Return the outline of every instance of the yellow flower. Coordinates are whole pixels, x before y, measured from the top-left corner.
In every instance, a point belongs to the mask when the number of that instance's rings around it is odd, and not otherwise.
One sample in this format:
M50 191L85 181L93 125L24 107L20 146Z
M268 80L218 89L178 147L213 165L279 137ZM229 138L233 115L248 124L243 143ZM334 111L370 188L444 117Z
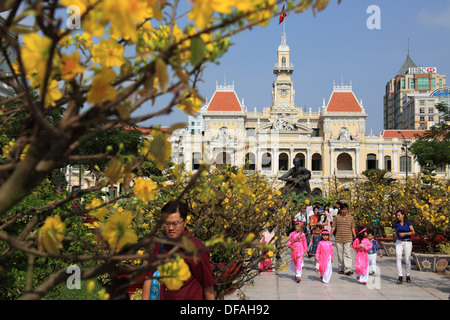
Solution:
M226 14L231 13L232 7L234 5L234 1L226 0L193 0L194 6L190 11L188 15L188 19L195 22L198 29L204 29L208 24L214 12L215 11Z
M133 186L132 189L137 198L138 199L142 201L146 204L150 201L154 201L157 190L157 184L155 183L150 179L145 181L142 177L138 177L135 181Z
M92 84L91 89L87 95L87 101L95 105L99 105L104 100L111 100L117 97L117 92L111 84L116 77L115 71L108 69L94 76Z
M129 243L133 243L137 241L137 237L134 231L129 228L132 220L132 212L129 210L125 210L123 213L115 212L107 222L103 226L102 236L107 242L111 248L120 248Z
M188 97L189 94L188 91L184 91L183 94L183 98L181 102L177 104L177 108L184 111L187 114L192 115L194 116L201 108L201 100L197 97L192 95Z
M99 44L92 46L92 54L93 56L92 61L95 62L100 63L101 66L105 68L117 66L119 67L123 65L125 59L123 55L125 49L124 46L120 45L116 40L111 38L101 40Z
M163 265L158 266L158 270L160 273L160 280L166 285L169 290L177 290L181 288L184 282L191 277L191 273L188 265L183 259L178 256L175 261L169 262Z
M94 289L95 283L92 279L91 281L89 281L87 288L87 292L90 293L92 293L93 289Z
M69 81L73 79L76 75L83 72L84 71L84 67L80 65L80 57L78 51L76 51L69 56L65 54L62 54L62 69L61 71L62 79Z
M50 54L50 48L52 42L50 38L46 36L42 37L36 33L30 33L23 36L24 44L21 49L21 55L22 59L25 69L28 74L37 73L41 78L45 76L45 71Z
M55 105L55 101L61 98L62 97L62 93L61 92L58 88L58 81L54 80L49 80L48 86L47 87L47 91L45 96L45 100L44 107L53 106Z
M52 254L59 254L59 251L62 246L62 241L64 237L65 225L61 220L60 216L58 215L52 217L47 217L45 221L43 226L39 230L37 240L39 250L44 251L44 249L48 252Z
M274 255L273 251L268 251L267 254L269 257L273 257L273 253Z
M103 207L90 211L89 214L90 215L96 218L100 221L103 221L105 217L106 214L108 214L109 210L107 206L103 206ZM90 210L93 208L99 207L100 206L104 204L104 203L101 199L97 198L95 199L87 205L86 204L86 209Z

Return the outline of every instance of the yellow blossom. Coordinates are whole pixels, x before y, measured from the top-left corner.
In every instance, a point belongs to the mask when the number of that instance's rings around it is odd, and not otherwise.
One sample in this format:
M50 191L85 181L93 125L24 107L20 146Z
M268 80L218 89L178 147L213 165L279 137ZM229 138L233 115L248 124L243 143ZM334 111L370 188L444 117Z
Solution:
M110 69L107 69L102 72L94 76L92 83L91 89L87 95L87 101L96 105L100 105L103 100L111 100L117 97L117 92L111 84L116 77L116 75L114 71Z
M137 241L137 237L134 231L129 227L131 223L133 214L130 210L126 210L121 213L116 211L106 223L104 224L102 232L102 236L107 242L111 248L120 248L129 243L133 243Z
M92 46L92 54L93 56L92 61L95 62L100 63L101 66L105 68L117 66L119 67L122 66L125 61L123 54L125 49L124 46L120 45L116 40L111 38L101 40L99 44Z
M79 53L80 52L76 51L70 55L62 54L62 58L61 60L62 66L61 75L63 80L69 81L73 79L76 75L83 72L84 71L84 67L80 65L80 58Z
M146 204L150 201L154 201L157 190L157 184L152 181L151 179L145 181L142 177L138 177L135 181L133 186L132 189L137 198L138 199L142 201Z
M191 277L191 273L188 265L182 258L178 257L175 261L169 262L163 265L158 266L158 270L160 273L160 280L166 285L169 290L177 290L181 288L184 282Z
M30 33L23 36L24 44L21 49L21 56L26 72L30 75L34 73L38 74L41 78L45 76L45 70L47 65L47 61L50 56L50 48L52 42L50 38L46 36L42 37L36 33Z
M52 254L59 254L59 251L62 247L62 241L64 237L65 225L61 220L60 216L58 215L52 217L47 217L45 221L43 226L39 230L37 240L39 250L44 251L44 249L48 252Z
M105 217L106 214L108 214L109 210L107 206L103 206L103 207L93 210L90 213L89 211L89 215L96 218L100 221L103 221ZM90 210L94 208L98 207L104 204L104 203L101 199L97 198L96 197L93 201L86 205L86 209Z

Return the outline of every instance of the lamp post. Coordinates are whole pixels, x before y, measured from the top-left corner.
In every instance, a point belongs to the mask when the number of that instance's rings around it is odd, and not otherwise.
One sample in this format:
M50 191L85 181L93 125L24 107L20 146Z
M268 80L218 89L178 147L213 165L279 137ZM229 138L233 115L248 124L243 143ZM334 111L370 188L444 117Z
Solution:
M402 150L405 150L405 158L406 156L405 165L406 172L405 179L407 183L408 175L408 145L409 141L406 140L402 132L401 131L397 131L402 135L403 139L402 146Z

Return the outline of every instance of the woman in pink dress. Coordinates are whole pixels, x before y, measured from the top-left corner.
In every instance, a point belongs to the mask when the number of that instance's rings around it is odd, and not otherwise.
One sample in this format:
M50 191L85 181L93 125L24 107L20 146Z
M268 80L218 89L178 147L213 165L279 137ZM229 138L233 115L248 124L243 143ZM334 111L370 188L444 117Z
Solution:
M308 246L307 248L306 235L302 232L303 226L303 222L295 222L295 230L290 233L287 244L291 251L292 258L291 271L295 272L295 279L298 284L301 280L302 268L304 264L303 256L307 254Z
M367 238L367 232L365 227L358 234L352 246L356 251L355 264L356 274L356 278L359 283L366 284L368 280L369 267L368 252L372 246L370 242Z
M328 230L324 229L321 233L322 235L322 239L319 243L316 252L315 260L316 264L316 271L320 271L321 276L320 277L323 283L329 283L331 277L332 271L332 262L334 259L334 254L333 245L329 238L330 238L330 234Z

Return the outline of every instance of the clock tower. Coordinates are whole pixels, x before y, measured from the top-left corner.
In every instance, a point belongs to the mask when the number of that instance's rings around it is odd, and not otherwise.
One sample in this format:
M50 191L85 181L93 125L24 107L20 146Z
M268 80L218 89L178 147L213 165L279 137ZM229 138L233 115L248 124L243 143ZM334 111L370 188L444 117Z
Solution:
M292 74L294 68L292 63L290 63L290 49L286 42L286 33L283 32L281 36L281 43L278 48L277 55L277 62L274 66L273 72L276 76L276 80L273 82L272 99L272 104L271 113L283 113L285 114L296 113L294 104L295 92L293 88L293 82L290 75Z

